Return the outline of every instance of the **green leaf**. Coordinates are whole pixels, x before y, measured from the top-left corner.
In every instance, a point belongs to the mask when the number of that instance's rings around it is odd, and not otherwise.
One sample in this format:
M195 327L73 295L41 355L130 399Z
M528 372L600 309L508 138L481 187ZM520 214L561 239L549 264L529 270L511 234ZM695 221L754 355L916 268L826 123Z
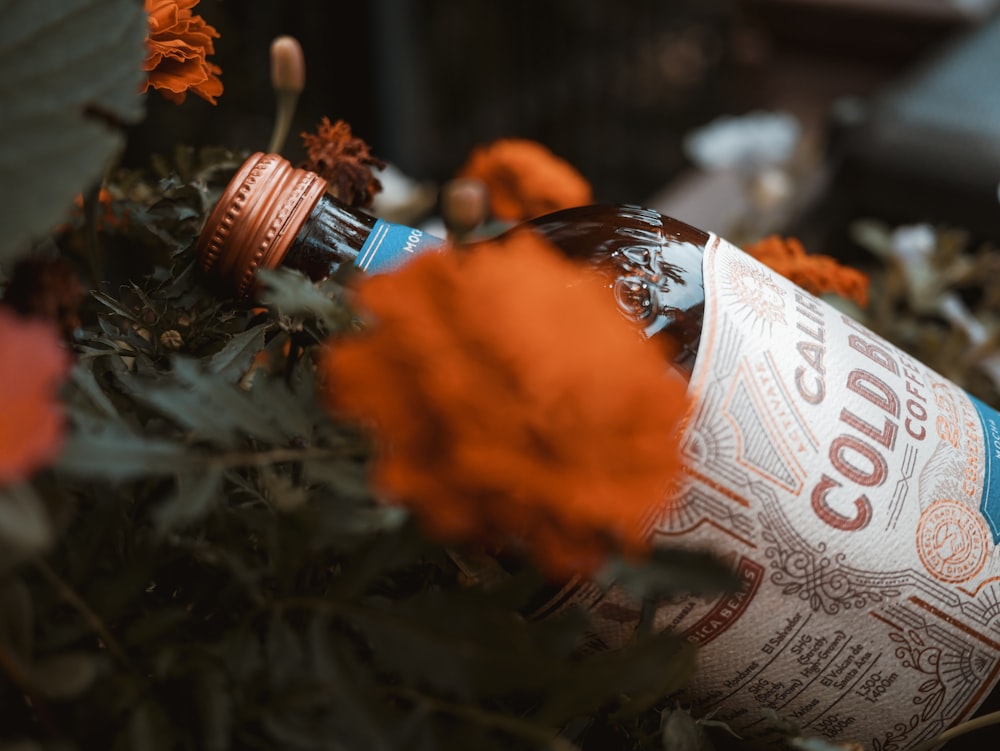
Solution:
M191 472L178 474L176 481L177 486L174 494L153 511L153 521L158 533L163 533L200 519L206 515L222 495L224 470L217 467L209 467L206 471L197 473Z
M430 590L400 602L388 603L378 598L367 600L368 607L352 610L348 616L371 643L376 664L381 668L399 675L403 684L419 688L426 687L449 695L478 700L496 697L551 691L561 683L564 660L580 637L579 623L566 619L526 622L517 612L499 606L493 597L476 590L452 592Z
M359 500L370 498L372 491L369 481L367 466L360 462L347 459L324 458L314 459L303 462L304 475L309 482L324 485L341 497ZM392 514L400 511L399 507L387 507L386 512L387 518L391 517L391 522L402 518L400 513Z
M91 290L90 293L92 297L113 312L131 322L142 325L137 312L130 309L115 298L102 291L96 290Z
M118 418L118 413L114 405L104 390L100 387L92 370L78 363L71 371L71 381L74 387L79 390L80 394L85 396L90 405L96 408L104 418L113 420Z
M96 431L78 431L71 433L55 466L58 471L79 477L120 481L147 476L176 474L179 470L196 463L198 458L189 454L183 445L167 440L143 437L115 422Z
M33 652L34 632L34 609L31 593L22 581L16 577L0 579L0 644L6 645L13 653L23 658L30 658Z
M685 709L666 709L661 715L661 730L662 748L666 751L712 751L713 746L703 726Z
M371 676L344 647L343 639L339 638L324 617L314 617L309 623L304 642L307 650L307 658L324 693L331 697L331 703L338 718L338 724L343 730L342 735L356 739L352 747L368 749L389 749L394 747L387 736L389 729L383 705Z
M0 170L9 189L0 203L0 226L5 227L0 240L0 265L8 262L26 250L26 245L34 238L48 232L60 221L75 196L101 179L110 160L125 142L121 130L107 125L111 119L130 125L144 117L143 99L139 92L143 80L147 21L142 5L134 0L8 0L0 4L0 110L4 112L0 125Z
M74 652L47 657L32 665L29 672L29 679L34 688L48 698L59 700L71 699L77 697L93 684L99 673L100 661L91 654L80 652Z
M696 666L696 647L680 637L667 633L658 633L615 651L594 653L571 668L560 680L558 690L552 691L540 715L548 722L562 721L576 715L595 711L613 702L620 703L614 717L628 717L636 715L684 687L693 674Z
M172 372L147 379L131 377L121 379L122 386L135 398L145 403L190 432L192 439L209 441L221 447L232 448L242 445L248 437L279 444L292 437L292 432L283 427L287 421L300 428L303 421L301 409L293 409L291 400L281 393L283 385L256 384L250 393L241 389L224 370L215 372L204 369L194 360L179 357L174 359ZM289 409L283 412L281 405Z
M0 488L0 573L6 567L44 551L52 542L53 532L50 518L44 503L31 486L24 484Z
M331 332L341 329L351 317L343 301L327 295L325 289L333 288L339 292L340 287L333 282L317 284L300 272L285 268L271 270L260 270L258 277L265 287L260 295L261 302L277 309L282 315L303 318L314 319L322 323L326 331Z
M173 748L174 729L169 717L165 710L151 701L147 701L130 710L127 731L118 740L115 748L125 751L169 751Z
M196 696L196 704L199 710L201 731L201 747L207 751L227 751L231 747L234 698L225 676L218 670L202 670L199 675L195 690Z
M271 324L261 324L233 336L222 349L212 356L208 363L208 371L236 380L248 369L256 354L264 348L265 334L271 328Z
M597 574L596 580L605 586L618 585L635 597L656 600L684 594L707 595L739 590L741 584L740 580L726 563L710 552L662 546L654 548L648 558L635 563L619 559L610 562Z

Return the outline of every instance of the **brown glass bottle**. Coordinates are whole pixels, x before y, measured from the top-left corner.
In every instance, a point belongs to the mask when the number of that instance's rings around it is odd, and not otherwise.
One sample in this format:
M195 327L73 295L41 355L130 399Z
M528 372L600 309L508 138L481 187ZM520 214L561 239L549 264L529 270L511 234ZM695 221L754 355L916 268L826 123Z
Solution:
M240 295L252 294L257 270L282 266L298 270L315 280L327 277L343 265L356 265L369 272L392 270L413 254L437 248L444 242L413 228L388 224L363 211L345 205L325 192L325 184L313 173L294 168L277 155L255 154L240 168L208 219L197 246L202 268L223 287ZM609 286L623 313L651 336L664 332L683 345L676 364L689 374L697 351L704 297L701 281L701 256L708 234L646 208L611 205L567 209L528 222L570 257L586 259L608 274Z
M795 721L806 734L888 750L925 742L962 717L997 706L1000 651L1000 494L991 490L992 457L985 446L1000 442L1000 415L834 309L780 278L720 239L651 210L625 206L591 206L556 212L529 223L570 257L586 259L604 271L620 310L650 337L668 336L682 346L675 363L690 379L694 405L680 441L690 480L651 522L650 534L669 544L708 547L729 558L748 584L745 593L711 602L696 598L662 604L655 625L677 631L701 646L703 663L688 697L694 709L728 723L744 737L768 741L767 711ZM241 168L210 217L197 247L204 270L234 293L251 295L257 270L285 265L318 280L347 263L375 272L395 268L413 254L440 247L441 240L370 216L327 197L323 181L273 155L257 155ZM613 648L626 642L634 625L625 595L576 581L546 600L538 616L575 604L590 608L598 625L595 640ZM980 743L995 730L970 736Z

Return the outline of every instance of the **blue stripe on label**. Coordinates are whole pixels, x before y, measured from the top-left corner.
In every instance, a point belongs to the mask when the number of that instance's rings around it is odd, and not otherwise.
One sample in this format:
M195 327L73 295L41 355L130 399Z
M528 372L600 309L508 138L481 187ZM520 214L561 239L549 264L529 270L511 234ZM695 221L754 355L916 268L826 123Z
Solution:
M391 271L402 265L415 255L439 248L443 241L418 229L392 223L378 218L374 227L355 260L355 265L367 273L382 273Z
M994 544L1000 543L1000 414L974 397L970 397L972 402L978 413L983 426L985 443L984 481L980 508L981 512L992 532Z

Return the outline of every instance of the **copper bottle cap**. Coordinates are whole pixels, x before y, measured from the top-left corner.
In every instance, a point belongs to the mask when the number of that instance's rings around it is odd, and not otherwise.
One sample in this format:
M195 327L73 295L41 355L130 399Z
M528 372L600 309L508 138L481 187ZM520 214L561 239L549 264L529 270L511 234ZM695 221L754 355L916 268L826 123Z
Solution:
M327 182L315 173L295 167L279 155L257 152L249 157L230 181L202 229L196 248L202 270L230 290L247 297L253 290L255 275L262 268L274 268L280 265L302 225L326 190Z

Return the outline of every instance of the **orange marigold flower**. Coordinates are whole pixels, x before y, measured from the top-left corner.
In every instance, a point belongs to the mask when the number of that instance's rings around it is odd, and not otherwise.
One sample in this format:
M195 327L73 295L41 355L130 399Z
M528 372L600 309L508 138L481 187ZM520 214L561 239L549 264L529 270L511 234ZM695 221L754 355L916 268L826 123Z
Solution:
M361 139L353 136L350 126L342 119L333 124L324 116L315 134L301 133L303 143L307 151L307 159L299 166L317 173L329 182L329 193L351 206L371 207L375 194L381 190L381 183L372 173L372 167L381 169L387 166L385 162L371 154L369 146Z
M812 294L833 293L856 302L863 307L868 304L869 277L862 272L841 264L831 256L807 254L800 240L773 235L764 238L744 248L747 253Z
M554 579L593 571L613 551L639 555L651 545L645 523L681 467L675 437L687 404L685 381L667 372L660 348L640 336L618 311L603 279L590 269L565 258L541 238L525 230L463 252L452 250L419 256L394 273L359 279L358 303L371 319L363 334L327 343L320 358L322 396L333 411L371 424L379 449L373 473L374 486L389 500L410 507L434 538L446 543L479 543L492 547L521 548Z
M528 139L500 139L489 145L474 149L467 162L459 171L457 176L476 178L486 185L490 195L490 208L497 218L506 221L522 221L561 209L588 204L593 201L592 189L588 181L570 164L554 154L542 144Z
M148 17L147 56L142 69L149 73L143 91L153 88L160 91L163 96L172 102L181 103L185 100L187 91L191 91L214 105L218 96L224 91L220 77L221 67L207 61L207 56L215 53L213 39L219 38L219 33L200 16L193 14L191 10L200 0L145 0L145 9Z
M100 187L98 197L98 204L104 210L97 215L97 230L114 229L125 229L128 225L128 209L120 211L116 208L116 198L106 187ZM73 200L74 206L81 211L84 207L84 194L77 194Z
M55 328L47 323L22 318L0 305L0 381L3 385L0 395L0 486L21 481L53 459L59 450L64 429L63 414L56 397L58 388L66 374L70 363L68 353L62 346Z

